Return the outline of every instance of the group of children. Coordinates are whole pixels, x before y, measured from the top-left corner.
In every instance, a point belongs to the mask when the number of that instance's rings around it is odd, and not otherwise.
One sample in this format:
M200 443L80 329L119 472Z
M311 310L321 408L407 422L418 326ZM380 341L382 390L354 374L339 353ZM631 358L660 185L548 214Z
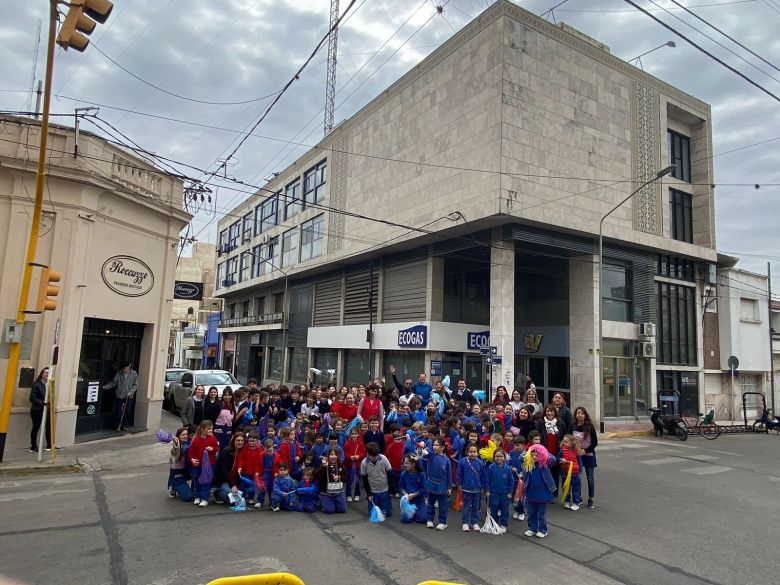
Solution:
M235 406L246 425L231 429L228 442L215 438L212 420L204 420L195 428L181 427L172 439L169 495L205 508L212 496L216 503L234 504L240 498L249 506L279 510L315 512L319 506L324 513L345 512L347 502L359 502L364 491L369 513L376 505L387 518L393 516L393 498L401 498L401 523L418 522L439 530L447 529L449 505L461 511L462 531L479 530L483 499L499 534L507 531L510 518L527 521L526 536L546 537L548 529L546 519L547 505L556 499L560 483L564 488L564 507L578 511L580 503L580 474L586 454L574 433L556 433L556 442L547 440L550 423L526 409L523 417L488 406L484 415L479 405L463 404L422 416L402 417L392 403L384 416L342 418L344 410L351 411L355 400L341 400L323 415L312 416L312 407L323 400L312 391L302 401L310 406L308 412L287 412L279 416L279 407L268 406L269 392L252 393L250 406ZM376 397L375 388L368 387L367 397Z

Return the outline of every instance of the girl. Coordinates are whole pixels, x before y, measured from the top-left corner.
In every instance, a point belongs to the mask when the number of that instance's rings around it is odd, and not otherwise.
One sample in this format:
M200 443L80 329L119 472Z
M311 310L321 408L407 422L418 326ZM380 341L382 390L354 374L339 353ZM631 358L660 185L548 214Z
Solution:
M231 441L234 414L231 402L231 397L227 396L223 394L221 408L219 415L215 418L215 431L221 450L228 446Z
M216 465L216 457L219 449L219 445L216 439L213 435L213 423L209 420L203 420L199 425L197 429L197 434L190 446L187 455L192 468L192 473L193 489L195 497L193 504L203 507L208 506L211 485L211 481L201 483L199 480L201 473L203 457L208 457L212 466Z
M203 404L204 414L204 419L212 420L212 424L216 424L216 420L222 409L222 403L218 395L218 390L214 385L208 389L208 394Z
M496 388L496 395L492 402L493 406L499 406L503 408L505 405L509 403L509 398L506 387L501 385Z
M587 506L590 510L594 508L595 482L595 469L597 465L595 453L595 449L598 444L598 440L596 430L585 407L576 407L574 414L575 421L573 435L579 441L583 451L582 456L582 467L585 473L588 489L588 495Z
M463 503L462 518L462 529L465 533L470 530L479 531L479 523L481 496L482 490L487 486L487 480L484 463L478 458L478 449L476 444L468 443L467 448L467 455L460 459L458 466L457 481L461 494Z
M357 413L363 420L370 420L374 417L377 417L379 424L379 430L383 432L384 428L385 409L378 396L379 392L378 386L372 384L367 387L367 396L361 399L357 409Z
M189 435L187 427L181 427L176 432L171 444L171 452L169 478L168 483L169 497L173 498L178 496L181 501L187 502L192 501L193 497L192 490L187 482L188 477L187 466L187 451L189 447Z
M198 425L204 420L203 400L205 389L203 385L197 385L194 390L192 396L186 399L180 415L183 426L194 425Z
M330 449L327 454L326 462L319 467L316 474L316 478L320 493L320 500L323 513L327 514L338 513L342 513L346 512L345 488L347 477L347 471L343 464L339 459L339 452L335 449Z
M565 427L558 417L556 409L554 405L550 404L544 408L543 417L537 423L537 429L541 437L541 442L550 453L559 453L561 442L565 433ZM551 472L556 486L554 494L557 498L559 479L559 475L560 469L558 465L552 465Z
M350 432L350 438L344 444L343 449L346 460L346 465L348 472L348 482L346 488L346 498L347 502L360 502L360 484L359 471L362 460L366 457L366 448L363 442L360 438L358 428L353 427Z
M530 432L535 430L535 424L532 418L530 407L526 406L522 406L518 411L515 421L515 425L518 430L518 435L523 436L528 441Z
M563 438L559 455L560 466L564 476L568 475L569 467L571 467L571 477L570 490L565 499L564 508L576 511L580 509L581 497L580 472L582 466L580 457L581 447L576 438L570 434L566 434Z
M542 445L534 444L529 447L523 462L523 471L524 491L527 505L528 527L524 534L529 537L536 535L540 538L544 538L548 532L546 519L547 505L554 500L553 492L555 487L549 468L556 460Z
M515 476L511 469L506 463L506 453L499 448L494 454L494 463L486 469L486 494L489 504L489 512L492 518L500 524L502 534L506 532L509 521L509 504L513 496L515 483Z
M512 397L509 403L510 408L511 407L513 412L516 416L519 410L524 404L522 400L522 397L519 390L515 389L512 393Z
M397 485L397 491L406 496L409 503L416 504L416 510L413 518L406 518L401 514L401 523L408 523L414 522L421 523L426 523L427 510L424 505L426 497L425 490L425 476L421 471L418 463L411 454L407 454L404 459L404 469L400 475L400 479Z
M240 431L231 436L229 443L224 449L220 448L220 452L217 461L216 467L214 471L214 485L217 486L214 495L215 502L219 504L230 504L229 495L231 491L231 474L238 455L244 447L245 441L244 433Z
M301 490L297 494L296 511L312 513L316 512L318 491L317 484L314 478L314 471L312 467L308 467L303 470L302 478L298 486L297 490Z
M439 513L438 517L439 521L435 528L443 532L447 527L447 517L448 499L451 494L452 476L452 470L450 460L444 453L445 446L443 439L437 438L433 440L431 452L425 460L426 476L425 488L427 495L427 528L434 528L435 507L438 502Z

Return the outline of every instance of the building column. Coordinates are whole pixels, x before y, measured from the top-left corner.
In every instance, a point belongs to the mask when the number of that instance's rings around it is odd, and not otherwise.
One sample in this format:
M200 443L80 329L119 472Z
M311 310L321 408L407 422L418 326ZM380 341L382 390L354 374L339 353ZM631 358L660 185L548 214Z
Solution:
M601 389L599 381L599 355L598 349L599 311L599 276L598 255L586 255L571 258L569 262L569 310L570 332L569 336L571 407L582 406L586 408L597 428L601 419L600 412Z
M490 285L490 344L497 347L498 353L502 359L502 364L493 368L493 388L491 388L491 397L493 396L495 387L504 384L511 394L514 385L515 315L515 243L511 240L503 240L494 243L491 252Z

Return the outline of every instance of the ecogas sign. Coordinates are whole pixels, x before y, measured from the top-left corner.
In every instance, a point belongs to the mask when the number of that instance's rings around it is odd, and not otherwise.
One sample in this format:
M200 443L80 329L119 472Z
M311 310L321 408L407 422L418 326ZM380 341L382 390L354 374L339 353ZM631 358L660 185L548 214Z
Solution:
M398 331L398 346L404 348L425 348L427 345L427 325L418 325L410 328Z
M487 347L491 344L489 343L490 337L490 331L485 331L481 332L467 332L467 350L477 350L483 347Z
M153 288L154 278L151 268L138 258L124 255L118 255L107 259L101 269L101 275L104 282L109 288L118 294L128 297L139 297L145 295Z

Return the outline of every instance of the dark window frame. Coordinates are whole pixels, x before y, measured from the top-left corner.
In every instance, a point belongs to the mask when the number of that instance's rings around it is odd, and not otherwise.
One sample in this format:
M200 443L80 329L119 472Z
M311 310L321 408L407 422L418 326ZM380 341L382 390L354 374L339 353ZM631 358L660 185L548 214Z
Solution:
M605 259L602 274L602 283L601 287L602 303L604 310L603 320L608 320L626 322L632 322L633 318L633 270L630 265L622 264L618 262ZM613 291L620 287L611 287L608 295L605 287L607 271L622 272L624 283L623 288L625 292L622 296L613 294ZM620 314L613 312L613 308L622 307L625 309Z
M258 207L260 213L259 220L256 217L256 230L258 230L255 235L259 235L269 230L278 225L278 199L279 193L275 193L262 202Z
M303 205L301 197L302 191L302 185L300 177L288 184L285 188L285 211L284 216L286 221L302 212L303 208Z
M323 252L324 230L324 214L321 214L301 224L301 232L299 240L300 258L301 263L321 256Z
M671 235L672 239L689 243L693 243L692 194L675 189L669 189Z
M658 254L656 264L656 274L659 276L692 282L695 282L695 275L696 263L692 260L670 255Z
M303 185L303 207L306 208L311 205L315 205L325 197L321 196L324 189L325 181L325 175L326 161L323 160L309 170L304 174Z
M658 307L657 316L656 347L657 363L667 365L683 365L694 366L698 365L696 304L695 294L696 287L664 282L656 282L656 292Z
M682 134L668 128L667 132L669 156L669 163L677 166L671 176L688 183L692 182L691 181L690 137Z

